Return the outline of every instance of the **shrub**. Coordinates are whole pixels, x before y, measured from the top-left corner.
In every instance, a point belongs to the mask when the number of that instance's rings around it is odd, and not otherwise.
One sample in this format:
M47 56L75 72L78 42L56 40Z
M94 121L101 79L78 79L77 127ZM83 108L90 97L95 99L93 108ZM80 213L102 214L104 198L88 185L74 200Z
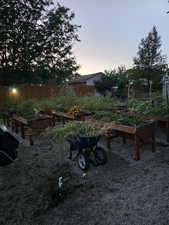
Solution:
M39 100L35 102L34 106L37 112L38 111L45 109L55 109L55 106L52 100L53 99L48 98L50 99Z
M94 116L93 118L97 120L101 120L107 122L114 122L129 126L141 126L145 124L146 122L147 124L147 120L135 117L136 116L125 114L117 114L109 112L97 112Z
M159 100L160 99L154 100L153 104L152 101L148 100L146 101L134 100L129 102L129 111L133 112L138 113L149 115L153 115L160 116L167 115L169 112L168 107L166 103L162 101L159 102Z
M34 99L30 99L28 100L22 101L22 102L18 104L17 110L19 110L16 112L22 116L27 118L35 116L38 112L36 109L36 105L38 100Z
M7 113L18 112L18 102L13 100L6 100L3 106L3 110Z
M87 96L83 97L81 105L81 108L84 109L88 110L93 111L101 110L112 109L112 107L113 107L115 103L111 97L110 95L106 95L108 96L103 97L105 96Z
M67 136L71 136L69 135L76 136L78 135L83 136L97 136L103 134L104 132L99 126L89 125L91 124L86 124L82 122L78 121L71 121L73 122L68 122L62 127L58 127L50 128L45 134L52 142L56 142L59 140L57 139L62 139L66 137Z

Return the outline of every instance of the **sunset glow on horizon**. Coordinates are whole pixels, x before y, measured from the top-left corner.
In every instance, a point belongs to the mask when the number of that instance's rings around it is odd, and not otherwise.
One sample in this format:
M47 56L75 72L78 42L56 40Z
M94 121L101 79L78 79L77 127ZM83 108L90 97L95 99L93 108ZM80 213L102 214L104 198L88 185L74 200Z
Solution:
M140 40L145 37L155 24L162 41L162 53L167 56L169 49L169 33L168 29L169 21L169 15L165 13L169 10L169 5L167 0L155 0L157 1L149 0L150 1L144 0L141 1L137 0L126 0L125 2L121 0L118 1L114 0L101 1L95 0L90 1L88 0L84 1L80 0L58 0L59 3L71 9L75 14L74 23L82 26L79 30L79 37L81 41L74 44L73 51L78 63L81 67L78 72L81 74L89 74L97 72L104 72L104 70L114 69L121 65L125 65L127 68L131 68L133 64L133 57L135 57L137 53Z

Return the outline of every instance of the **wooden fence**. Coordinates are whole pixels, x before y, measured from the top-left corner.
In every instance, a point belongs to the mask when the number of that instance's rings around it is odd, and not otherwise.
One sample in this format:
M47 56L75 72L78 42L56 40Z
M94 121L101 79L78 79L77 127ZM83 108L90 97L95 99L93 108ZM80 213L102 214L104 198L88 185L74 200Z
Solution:
M54 96L58 96L58 95L61 91L62 88L63 90L63 85L53 85L39 86L35 85L31 86L27 85L17 85L13 87L1 86L0 87L0 107L1 109L6 100L16 100L20 101L23 100L36 98L37 99L41 99L50 97ZM75 84L77 85L70 85L74 90L77 96L95 95L95 93L96 91L94 86L79 85Z

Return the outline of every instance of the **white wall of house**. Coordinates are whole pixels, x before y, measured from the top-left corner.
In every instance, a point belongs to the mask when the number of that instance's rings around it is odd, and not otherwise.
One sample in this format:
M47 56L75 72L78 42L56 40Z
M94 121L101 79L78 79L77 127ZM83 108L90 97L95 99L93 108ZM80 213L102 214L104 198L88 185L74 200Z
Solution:
M95 92L95 96L101 96L101 95L98 91L97 93L97 89Z
M98 75L94 77L89 79L86 81L86 85L95 86L95 81L97 81L101 79L101 75Z
M95 81L97 81L101 79L101 75L98 75L94 77L89 79L86 81L86 85L93 86L95 86ZM101 95L98 91L97 93L97 89L95 92L95 96L101 96Z

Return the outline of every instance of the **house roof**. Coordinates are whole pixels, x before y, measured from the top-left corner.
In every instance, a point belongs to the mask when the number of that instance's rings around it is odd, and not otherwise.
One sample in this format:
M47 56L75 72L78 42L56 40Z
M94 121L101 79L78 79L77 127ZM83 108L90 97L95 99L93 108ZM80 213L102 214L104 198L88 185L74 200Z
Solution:
M69 82L69 83L73 84L80 83L84 83L89 79L93 78L97 76L100 76L104 73L101 72L99 72L97 73L85 75L81 75L78 77Z

